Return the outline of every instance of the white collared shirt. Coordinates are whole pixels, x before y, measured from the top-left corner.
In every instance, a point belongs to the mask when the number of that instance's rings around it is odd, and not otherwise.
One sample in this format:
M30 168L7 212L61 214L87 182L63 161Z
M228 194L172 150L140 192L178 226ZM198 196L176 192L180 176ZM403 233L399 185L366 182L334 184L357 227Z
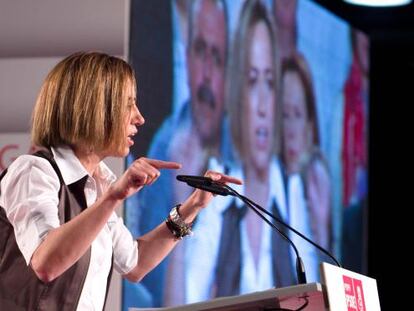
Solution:
M17 158L10 166L6 175L1 182L1 188L0 205L4 208L9 221L13 225L17 244L28 265L34 252L51 229L59 227L58 208L60 182L53 168L46 159L29 155L24 155ZM123 223L122 219L113 212L106 224L91 245L91 260L79 302L77 310L102 310L105 298L107 280L111 265L112 253L114 254L114 269L121 274L127 274L137 264L138 256L137 243ZM66 185L71 184L89 174L69 147L52 148L53 155ZM116 177L102 161L92 176L88 176L85 187L85 195L88 206L92 205L104 192Z

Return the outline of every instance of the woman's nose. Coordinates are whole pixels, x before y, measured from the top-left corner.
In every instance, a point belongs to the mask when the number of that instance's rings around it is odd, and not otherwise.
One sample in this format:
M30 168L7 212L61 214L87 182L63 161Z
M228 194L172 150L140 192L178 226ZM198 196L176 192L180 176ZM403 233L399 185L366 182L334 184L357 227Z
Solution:
M141 126L142 125L145 123L145 119L144 118L138 109L138 108L135 104L132 113L132 123L135 125Z

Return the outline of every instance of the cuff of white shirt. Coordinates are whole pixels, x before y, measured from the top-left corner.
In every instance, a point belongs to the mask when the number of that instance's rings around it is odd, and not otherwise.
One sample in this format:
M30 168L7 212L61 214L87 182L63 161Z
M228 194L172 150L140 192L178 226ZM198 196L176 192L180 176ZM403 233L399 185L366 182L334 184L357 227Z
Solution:
M122 275L127 274L137 265L138 261L138 242L134 239L129 231L125 226L121 217L111 217L112 222L108 222L113 233L114 253L114 266L116 271Z
M123 258L123 264L118 261L115 264L115 270L122 275L123 275L127 274L133 270L138 263L138 243L139 242L135 241L131 244L133 244L132 248L129 253L129 256Z

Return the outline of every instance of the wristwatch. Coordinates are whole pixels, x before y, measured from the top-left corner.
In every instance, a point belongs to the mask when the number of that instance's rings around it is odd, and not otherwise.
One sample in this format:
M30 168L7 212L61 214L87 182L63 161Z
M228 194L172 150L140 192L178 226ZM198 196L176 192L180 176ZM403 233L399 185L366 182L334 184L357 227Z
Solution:
M181 227L190 226L191 228L191 224L186 224L181 217L178 210L181 205L182 204L179 204L172 208L169 215L172 222Z
M166 220L166 224L168 228L173 234L177 239L181 239L185 236L190 235L192 235L192 223L187 224L184 221L181 217L179 213L179 208L182 204L179 204L174 207L171 210Z

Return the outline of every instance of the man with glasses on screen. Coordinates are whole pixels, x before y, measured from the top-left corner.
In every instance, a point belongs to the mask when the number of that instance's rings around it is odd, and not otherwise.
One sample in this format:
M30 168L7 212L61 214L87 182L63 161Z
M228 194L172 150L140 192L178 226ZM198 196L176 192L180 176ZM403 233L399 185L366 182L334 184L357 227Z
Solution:
M177 108L163 123L153 138L147 157L155 156L160 159L174 159L183 164L182 170L176 173L181 174L201 175L207 167L220 171L224 171L224 154L229 154L223 148L230 148L230 144L225 142L227 138L226 124L224 116L225 81L227 57L227 9L224 1L214 0L201 0L190 2L187 25L188 29L188 42L185 55L187 63L188 83L190 98L182 103L178 103ZM175 181L175 174L162 173L157 183L145 189L139 196L139 201L141 212L139 223L139 230L144 233L165 218L165 213L169 211L173 205L181 202L193 189ZM184 304L186 300L184 286L184 255L185 241L181 241L174 253L146 278L143 282L152 294L153 301L155 306ZM180 91L177 85L181 81L174 81L174 92ZM156 210L146 207L157 206Z

